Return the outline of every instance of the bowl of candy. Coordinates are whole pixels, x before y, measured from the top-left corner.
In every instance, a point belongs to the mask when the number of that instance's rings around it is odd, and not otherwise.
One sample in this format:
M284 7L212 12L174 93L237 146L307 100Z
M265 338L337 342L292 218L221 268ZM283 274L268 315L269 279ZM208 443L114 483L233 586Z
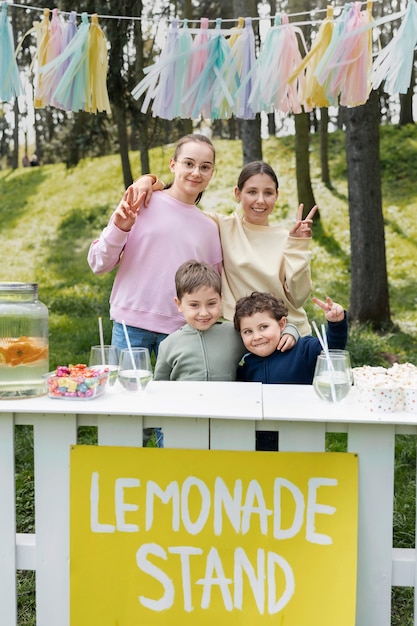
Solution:
M55 371L48 373L46 377L48 388L48 394L50 398L72 400L87 400L99 397L104 394L109 376L111 370L95 367L89 367L84 364L76 364L78 365L58 366Z

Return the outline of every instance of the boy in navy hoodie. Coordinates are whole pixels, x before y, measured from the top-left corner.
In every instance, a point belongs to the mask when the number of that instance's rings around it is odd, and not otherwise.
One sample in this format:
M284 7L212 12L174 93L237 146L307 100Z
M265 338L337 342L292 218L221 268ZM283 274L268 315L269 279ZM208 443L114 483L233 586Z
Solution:
M253 292L250 296L244 297L237 301L234 319L234 326L240 333L245 346L249 353L244 356L237 370L237 380L249 382L258 382L276 384L312 384L316 361L322 349L319 340L312 336L301 337L296 345L290 350L286 352L277 351L277 346L286 323L287 310L283 301L268 293ZM324 312L328 322L327 331L327 338L329 349L344 349L347 342L348 329L346 312L340 304L335 303L328 297L325 302L313 297L313 300Z

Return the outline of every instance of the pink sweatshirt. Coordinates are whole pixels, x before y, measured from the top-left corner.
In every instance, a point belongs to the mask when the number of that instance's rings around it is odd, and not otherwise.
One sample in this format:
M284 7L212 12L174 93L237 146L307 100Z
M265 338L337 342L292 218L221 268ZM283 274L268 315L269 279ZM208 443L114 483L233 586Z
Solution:
M88 263L95 274L106 273L118 266L110 299L110 318L120 323L124 320L127 325L163 333L172 333L184 324L184 318L178 311L174 302L175 292L175 272L183 262L193 259L213 264L221 272L222 253L217 225L195 206L183 203L163 192L158 191L153 194L148 207L142 208L131 231L127 233L115 226L112 217L100 237L91 244L88 255Z

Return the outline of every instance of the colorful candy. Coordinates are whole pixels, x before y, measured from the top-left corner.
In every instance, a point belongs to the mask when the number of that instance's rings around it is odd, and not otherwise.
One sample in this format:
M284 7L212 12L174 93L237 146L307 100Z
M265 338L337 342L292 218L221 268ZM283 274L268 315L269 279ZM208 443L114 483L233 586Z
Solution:
M49 374L47 378L49 392L49 396L54 398L77 399L88 399L96 397L104 393L109 374L109 368L101 369L93 368L84 364L70 365L68 366L58 366L54 373Z

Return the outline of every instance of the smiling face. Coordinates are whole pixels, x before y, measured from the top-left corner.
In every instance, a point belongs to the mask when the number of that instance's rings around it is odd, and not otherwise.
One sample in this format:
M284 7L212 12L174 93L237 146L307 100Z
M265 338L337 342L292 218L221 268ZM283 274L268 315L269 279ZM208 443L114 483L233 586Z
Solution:
M257 312L250 316L240 318L240 333L245 346L251 353L262 357L266 357L276 351L282 332L286 324L286 319L284 316L278 321L271 316L267 311L262 312Z
M214 169L214 154L213 150L209 144L198 141L188 141L182 144L175 157L170 162L170 169L174 176L174 180L171 187L165 191L183 202L189 204L194 204L198 195L205 190L212 177ZM189 164L194 164L194 168Z
M179 311L183 314L186 321L189 325L198 330L208 330L211 326L217 322L221 314L221 298L218 292L212 287L206 286L202 286L190 293L185 293L180 300L176 297L175 300Z
M255 225L268 225L268 219L274 207L278 197L278 190L274 181L268 174L258 173L248 178L241 189L235 188L235 198L242 203L242 207L246 221Z

